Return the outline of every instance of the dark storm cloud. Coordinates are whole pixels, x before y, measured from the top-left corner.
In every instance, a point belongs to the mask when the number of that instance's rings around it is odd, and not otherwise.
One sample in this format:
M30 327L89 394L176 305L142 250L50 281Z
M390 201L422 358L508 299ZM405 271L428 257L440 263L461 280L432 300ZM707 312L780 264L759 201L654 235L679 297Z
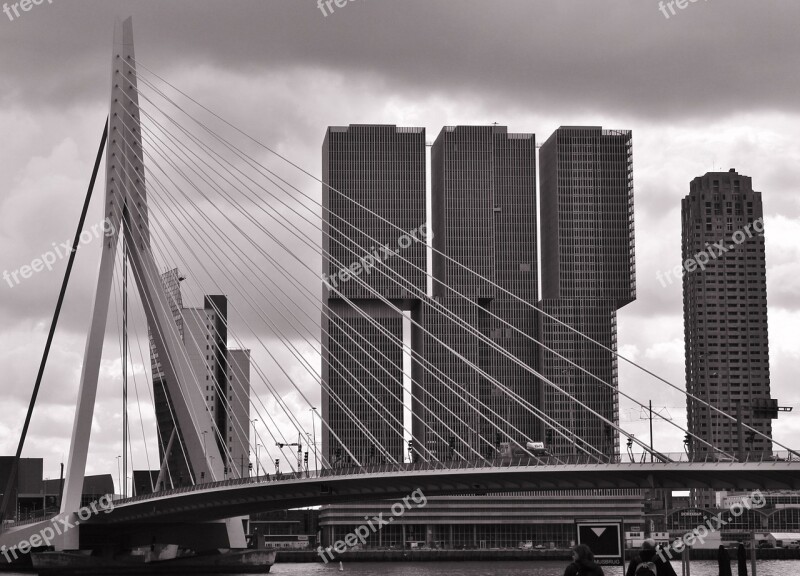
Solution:
M115 16L133 14L140 46L138 56L163 70L201 64L247 73L301 66L373 74L395 84L399 92L431 91L456 96L468 91L508 106L530 107L556 103L563 108L617 109L658 120L691 119L757 109L797 110L800 76L791 73L800 43L795 31L800 5L790 0L730 0L695 4L666 21L653 0L628 0L617 2L520 0L491 3L477 1L381 0L352 2L324 18L313 0L160 1L56 0L51 6L46 3L13 22L0 20L0 65L3 71L2 99L34 100L45 106L60 106L69 100L102 99L106 89L97 82L106 76L111 23Z

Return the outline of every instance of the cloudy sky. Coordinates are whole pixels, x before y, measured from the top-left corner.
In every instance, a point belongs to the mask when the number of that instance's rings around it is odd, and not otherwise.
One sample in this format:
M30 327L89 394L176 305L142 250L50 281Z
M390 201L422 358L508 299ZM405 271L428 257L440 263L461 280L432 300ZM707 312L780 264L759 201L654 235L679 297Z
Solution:
M797 410L775 423L775 439L795 446L800 427L800 395L793 367L800 357L796 327L800 321L800 198L794 189L800 178L800 76L798 72L800 7L795 0L712 0L690 4L665 18L656 0L508 0L491 3L468 0L352 0L324 16L314 0L46 0L29 11L0 16L0 271L14 271L72 238L108 107L113 24L116 17L134 16L138 61L314 175L320 175L320 146L327 125L378 123L425 127L430 141L444 125L500 123L517 132L534 132L541 142L559 125L593 125L634 130L638 300L620 312L620 351L679 386L683 386L683 333L680 283L662 286L655 276L680 262L680 202L691 179L708 171L734 169L753 178L754 187L764 193L773 396ZM55 476L67 452L100 246L88 240L81 248L24 455L44 457L46 475ZM13 287L0 283L0 352L3 410L0 419L0 454L14 452L65 266L63 261ZM287 380L291 378L316 406L319 389L278 336L285 333L314 367L319 364L313 347L302 338L314 332L313 320L293 333L271 302L262 305L277 325L259 324L242 301L231 319L265 374L310 430L308 406ZM116 307L113 300L88 467L90 473L117 473L116 455L121 454L120 364ZM169 225L157 257L160 266L179 266L187 272L186 304L199 304L202 292L235 292L240 284L225 274L206 272L179 244L188 235ZM620 387L685 425L684 402L681 396L623 366ZM321 187L241 137L237 143L299 188L286 194L287 205L314 211ZM135 468L145 468L141 427L154 455L152 406L147 398L147 362L132 344L142 415L132 414ZM309 269L320 269L316 251L292 241L287 227L270 226L296 256L271 243L270 252L293 267L307 285L317 285ZM257 208L277 211L285 223L318 239L314 226L277 202L263 198ZM663 424L657 427L656 448L679 451L683 434ZM623 402L622 426L643 438L648 430L637 409ZM265 406L283 420L275 401L254 372L254 380ZM101 221L103 188L98 185L87 226ZM170 222L170 204L153 201L154 220ZM291 283L275 275L277 289L287 290ZM309 302L306 313L319 317Z

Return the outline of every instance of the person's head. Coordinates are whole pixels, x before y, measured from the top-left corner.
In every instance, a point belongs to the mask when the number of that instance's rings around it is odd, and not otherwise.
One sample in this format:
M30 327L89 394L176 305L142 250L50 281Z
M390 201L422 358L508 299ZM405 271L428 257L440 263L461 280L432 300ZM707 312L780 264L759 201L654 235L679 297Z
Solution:
M574 547L573 550L573 561L581 563L589 563L594 562L594 556L591 550L588 546L582 544Z
M657 569L654 563L650 562L646 562L638 565L634 576L657 576Z

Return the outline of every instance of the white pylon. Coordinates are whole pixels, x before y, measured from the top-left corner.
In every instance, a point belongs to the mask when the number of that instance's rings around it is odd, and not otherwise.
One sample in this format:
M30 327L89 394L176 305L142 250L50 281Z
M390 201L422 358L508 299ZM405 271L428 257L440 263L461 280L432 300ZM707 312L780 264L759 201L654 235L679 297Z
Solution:
M92 318L85 351L61 508L61 513L75 513L80 507L93 415L119 235L121 229L126 237L133 274L165 377L170 399L196 483L222 480L224 462L216 442L208 443L205 450L197 423L206 409L202 396L192 378L192 372L152 254L147 216L148 212L140 124L132 18L115 24L108 140L106 154L106 186L104 214L107 224L93 305Z

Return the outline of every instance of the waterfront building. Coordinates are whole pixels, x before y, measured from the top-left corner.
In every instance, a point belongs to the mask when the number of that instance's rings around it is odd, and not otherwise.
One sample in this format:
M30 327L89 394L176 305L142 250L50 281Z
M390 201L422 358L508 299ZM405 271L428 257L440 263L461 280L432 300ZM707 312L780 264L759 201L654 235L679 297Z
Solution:
M385 125L351 125L344 127L328 127L322 147L323 251L323 310L321 318L322 364L321 415L326 425L322 433L322 457L332 466L346 466L356 460L363 463L381 463L392 459L403 461L410 435L404 432L404 406L410 405L411 391L403 386L403 354L398 342L404 342L404 316L388 304L412 313L426 293L426 243L412 239L408 244L400 237L426 226L426 170L425 129ZM351 424L354 418L363 424L367 431ZM393 254L395 250L402 252L403 259ZM369 319L382 326L378 330Z
M535 135L511 133L503 126L456 126L443 128L433 144L431 153L432 165L431 214L433 238L432 299L423 300L420 317L422 326L432 333L421 336L420 355L432 364L434 374L420 370L421 384L427 393L414 399L427 407L421 414L414 437L443 459L456 456L496 458L501 443L515 442L523 446L529 441L542 439L542 424L533 411L540 406L538 381L528 370L478 339L475 334L483 334L526 366L535 367L536 350L529 338L535 337L535 311L538 289ZM445 446L442 438L455 440ZM512 394L519 402L509 401Z
M39 517L48 513L57 514L60 508L63 485L63 479L44 479L43 474L44 464L42 458L21 458L18 465L17 480L9 507L8 518L23 520ZM81 506L86 506L104 497L122 493L122 488L118 486L116 491L112 476L109 474L85 476L82 491ZM14 458L13 456L0 456L0 486L6 487Z
M453 260L433 254L431 289L418 269L390 260L385 275L360 274L371 290L352 278L341 280L341 271L357 257L343 245L367 254L374 245L364 232L383 243L396 241L397 232L386 220L405 230L425 222L425 190L424 129L355 125L328 128L323 146L323 306L323 417L332 430L322 434L323 452L333 467L352 462L343 446L348 446L362 464L385 460L390 453L395 460L497 457L503 441L555 440L534 410L549 413L568 426L564 400L543 396L541 384L527 370L475 338L476 329L534 369L542 356L528 337L537 336L537 316L538 284L535 135L509 133L505 126L443 127L431 149L431 244ZM589 316L596 329L590 332L614 349L616 309L635 298L634 281L630 133L590 128L577 133L563 128L550 139L555 161L548 184L555 206L547 214L560 222L558 241L549 244L549 267L565 279L548 292L550 302L574 313L569 320ZM643 521L640 491L605 491L596 493L573 492L558 501L558 512L537 514L536 508L547 496L524 494L428 499L428 505L384 533L388 542L423 542L429 545L503 547L532 539L562 544L574 534L574 519L588 513L625 515L628 529L640 529ZM613 391L587 391L580 397L617 422L616 361L610 354L587 355L574 337L568 347L551 340L553 347L612 383ZM379 512L381 506L371 503L323 507L320 525L330 538L351 529L356 515ZM405 340L411 349L412 435L406 455L404 437L390 423L402 421L408 393L402 386L402 360L397 342ZM612 246L601 254L592 253L603 266L575 282L575 275L586 271L582 258L591 250L580 242L592 244L585 233L567 233L590 228ZM609 454L618 452L618 443L606 428L585 417L588 442ZM424 326L404 331L404 319L381 300L382 296ZM402 253L423 270L427 267L424 245L416 252ZM558 165L559 154L580 149L580 163ZM578 182L577 175L596 171L595 179ZM350 423L354 415L368 427L366 432ZM371 371L377 354L388 361ZM521 511L509 523L506 518L511 509ZM373 328L370 319L379 322L386 332ZM509 391L524 402L509 402ZM605 273L617 274L607 283ZM552 373L555 362L546 356Z
M600 127L560 127L541 147L541 217L542 291L541 310L559 321L543 315L540 320L540 367L542 375L577 399L583 406L548 384L543 384L542 405L544 410L573 433L566 438L553 432L546 435L553 454L579 454L587 451L613 457L619 455L619 435L607 421L619 424L617 341L616 334L617 310L636 299L633 200L632 133L625 130L605 130ZM564 357L575 363L580 369L567 362Z
M250 445L249 407L250 399L250 351L230 348L227 341L227 298L221 295L205 296L203 307L184 307L180 284L183 279L176 268L162 274L162 281L190 367L193 381L187 385L195 396L193 401L204 409L199 416L198 428L203 432L203 442L216 442L222 454L226 455L225 473L228 478L247 477L249 473ZM163 357L151 335L150 344L156 417L159 437L159 456L162 463L176 424L161 364ZM168 473L161 486L156 486L156 490L191 484L192 477L198 484L210 480L194 477L188 466L182 435L179 428L167 459Z
M472 498L468 503L461 496L428 498L424 507L417 507L413 501L400 517L392 514L391 502L346 504L323 508L320 513L323 546L330 545L365 523L364 516L383 512L385 518L393 518L391 523L369 536L367 548L401 549L406 548L483 549L516 548L527 542L542 548L568 549L575 538L575 518L586 518L616 520L623 519L624 532L637 531L643 526L644 518L640 490L564 490Z
M753 190L751 178L731 170L727 172L711 172L696 178L690 183L690 193L682 201L682 258L686 271L683 276L686 384L689 393L735 419L727 418L700 402L687 398L688 430L703 441L687 437L689 453L696 458L717 458L709 444L737 457L745 458L750 453L771 454L772 446L770 441L737 425L737 419L768 437L772 436L772 420L778 416L778 402L771 398L770 385L765 252L762 194ZM713 507L716 503L714 491L697 489L694 493L696 506Z

